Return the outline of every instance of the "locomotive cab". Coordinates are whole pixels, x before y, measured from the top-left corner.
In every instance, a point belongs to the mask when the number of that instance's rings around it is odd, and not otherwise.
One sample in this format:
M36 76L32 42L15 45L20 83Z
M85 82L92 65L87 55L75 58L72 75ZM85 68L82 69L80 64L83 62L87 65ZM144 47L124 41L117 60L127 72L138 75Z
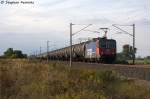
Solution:
M111 63L115 61L116 57L116 41L112 39L103 38L99 38L96 43L98 44L96 44L97 46L96 52L97 54L97 58L98 58L102 61L107 63Z

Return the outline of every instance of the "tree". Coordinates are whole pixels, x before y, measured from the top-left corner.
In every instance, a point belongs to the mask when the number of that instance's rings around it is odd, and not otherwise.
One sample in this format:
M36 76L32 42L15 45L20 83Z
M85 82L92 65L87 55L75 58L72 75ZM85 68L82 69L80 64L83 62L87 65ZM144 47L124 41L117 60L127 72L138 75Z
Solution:
M127 44L123 46L123 52L122 53L125 60L129 60L133 58L134 50L135 52L135 54L137 49L135 47L133 50L133 47Z
M24 57L22 53L23 52L19 50L15 50L13 56L14 54L14 58L23 58Z
M123 49L122 52L117 54L117 59L120 60L131 60L133 57L133 52L134 54L133 47L128 44L124 44L126 45L123 45ZM135 54L137 50L135 47Z
M7 52L4 52L4 57L7 58L27 58L27 55L22 53L22 51L18 50L13 50L13 48L9 48L5 51Z
M4 53L4 57L11 57L13 53L13 48L8 48Z
M150 56L148 56L144 59L150 59Z

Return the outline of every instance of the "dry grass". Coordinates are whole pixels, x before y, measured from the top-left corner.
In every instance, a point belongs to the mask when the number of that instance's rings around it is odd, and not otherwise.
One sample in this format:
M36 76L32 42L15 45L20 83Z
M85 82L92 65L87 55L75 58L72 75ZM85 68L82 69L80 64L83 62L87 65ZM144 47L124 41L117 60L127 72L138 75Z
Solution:
M35 61L21 60L17 59L19 60L0 60L0 81L1 97L0 99L141 99L141 98L145 99L149 99L150 95L150 87L137 85L133 80L129 80L123 77L122 77L117 73L113 71L102 71L98 70L80 69L71 69L54 62L48 64L44 62Z
M145 59L141 60L135 60L135 64L140 65L150 65L150 59ZM132 64L132 60L129 60L128 63L131 64Z

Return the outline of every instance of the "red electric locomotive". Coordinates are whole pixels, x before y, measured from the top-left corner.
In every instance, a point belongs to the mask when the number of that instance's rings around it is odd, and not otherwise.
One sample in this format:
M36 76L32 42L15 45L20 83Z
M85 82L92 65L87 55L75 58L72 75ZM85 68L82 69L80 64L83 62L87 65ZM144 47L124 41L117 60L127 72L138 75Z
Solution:
M96 53L99 55L100 59L101 60L105 62L107 62L111 63L115 61L116 57L116 41L112 39L102 38L101 38L97 40L97 46Z

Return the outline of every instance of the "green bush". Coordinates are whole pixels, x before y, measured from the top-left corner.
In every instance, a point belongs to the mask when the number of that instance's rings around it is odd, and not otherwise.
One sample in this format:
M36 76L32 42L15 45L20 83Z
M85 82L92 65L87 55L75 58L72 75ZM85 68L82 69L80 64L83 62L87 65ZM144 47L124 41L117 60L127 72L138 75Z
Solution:
M127 64L128 66L129 62L125 60L116 60L116 62L114 63L119 64Z

